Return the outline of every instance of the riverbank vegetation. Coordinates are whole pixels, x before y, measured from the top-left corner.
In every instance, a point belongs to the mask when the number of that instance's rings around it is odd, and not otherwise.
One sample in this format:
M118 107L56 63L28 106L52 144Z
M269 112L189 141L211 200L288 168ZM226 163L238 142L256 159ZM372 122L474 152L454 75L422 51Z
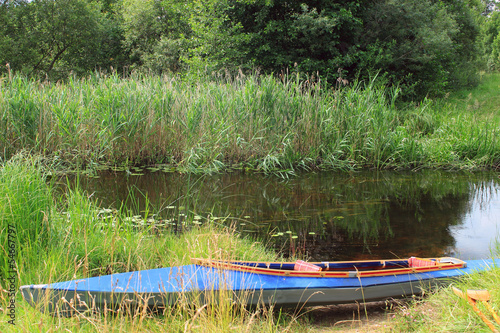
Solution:
M451 286L441 289L422 300L417 301L399 308L394 315L392 320L395 325L390 327L390 331L397 332L485 332L491 331L488 327L474 311L470 304L456 295ZM454 284L455 287L465 292L467 290L487 290L491 297L489 302L492 307L498 314L500 311L500 294L498 287L500 280L500 270L497 259L496 266L493 270L479 274L473 274L462 279ZM488 309L482 302L478 301L477 305L481 312L483 312L497 330L500 328L493 318Z
M480 73L498 69L499 12L492 1L468 0L343 1L285 2L222 0L176 2L168 0L24 1L3 1L0 7L0 61L7 66L0 68L0 156L4 161L23 149L73 169L102 167L129 168L134 165L159 165L185 172L219 172L237 168L288 176L302 170L347 170L363 168L394 169L499 167L498 116L477 113L481 100L462 108L445 100L448 96L486 84Z
M195 81L174 76L135 75L125 79L118 76L97 73L85 78L73 78L57 83L50 83L15 75L1 79L0 111L0 150L5 160L22 149L60 162L71 168L83 168L101 165L110 167L140 165L165 165L187 172L218 172L236 168L289 175L299 170L319 170L373 168L407 169L424 168L473 168L496 167L500 164L500 138L496 112L479 113L442 99L435 101L425 100L417 104L398 104L399 89L386 87L383 80L375 77L371 81L353 82L346 86L329 87L320 81L302 81L298 74L284 74L279 78L264 75L199 77ZM485 78L484 85L495 84L494 74ZM477 109L484 101L473 99L472 107Z
M10 248L14 250L16 262L14 279L16 285L47 283L114 273L186 264L190 263L190 257L197 257L254 260L277 260L275 254L265 249L263 245L238 236L230 230L219 228L211 224L201 228L191 223L191 230L179 235L163 231L145 218L144 228L139 230L129 226L126 212L116 212L113 217L103 218L101 209L84 193L79 190L70 191L63 195L56 195L53 187L34 164L32 159L18 156L2 166L0 173L0 217L2 226L16 226L0 229L0 244L9 244L12 235L8 230L14 230L15 246ZM9 265L9 248L1 246L0 274L2 281L0 292L0 325L10 331L30 331L73 330L93 332L149 331L165 331L165 326L170 331L215 332L239 330L270 332L284 329L292 325L300 327L292 315L268 308L249 310L234 306L230 300L222 301L216 306L205 306L201 304L195 307L182 303L156 315L142 311L125 314L111 312L100 315L83 314L75 318L59 318L44 314L24 301L20 292L15 297L15 327L8 324L7 308L11 300L4 281L12 276L12 269Z

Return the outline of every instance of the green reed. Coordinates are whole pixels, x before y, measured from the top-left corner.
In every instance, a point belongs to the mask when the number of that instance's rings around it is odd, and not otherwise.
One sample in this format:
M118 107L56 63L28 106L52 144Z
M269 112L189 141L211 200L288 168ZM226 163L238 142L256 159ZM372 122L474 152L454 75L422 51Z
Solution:
M376 78L369 82L353 82L349 86L332 88L322 82L310 83L292 75L275 78L271 76L201 77L195 82L181 77L135 75L125 79L112 75L97 73L84 79L71 78L64 82L48 83L18 76L0 79L0 151L5 159L24 149L74 165L109 164L113 165L166 163L188 172L217 172L238 166L267 173L277 172L286 177L300 169L350 169L364 167L387 168L442 167L450 168L496 166L500 161L499 124L489 122L479 116L458 110L451 105L426 101L418 105L397 106L398 89L388 89Z

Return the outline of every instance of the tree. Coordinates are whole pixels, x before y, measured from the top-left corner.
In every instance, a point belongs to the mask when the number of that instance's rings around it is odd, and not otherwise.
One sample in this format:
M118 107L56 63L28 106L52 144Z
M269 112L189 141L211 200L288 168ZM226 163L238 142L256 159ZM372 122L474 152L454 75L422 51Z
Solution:
M194 10L190 22L196 41L194 52L190 53L191 57L188 61L198 60L198 67L207 66L211 68L233 68L237 67L245 69L259 68L267 72L277 72L289 68L296 68L301 71L315 73L319 71L324 77L336 79L338 72L338 68L352 65L354 59L349 55L355 50L356 30L362 26L357 15L363 1L327 1L320 0L303 2L298 0L282 1L256 0L214 0L210 1L194 1Z
M56 78L65 76L72 72L80 74L108 64L104 60L114 56L103 52L103 45L106 46L105 39L106 34L111 29L105 15L101 10L101 3L97 1L75 0L33 0L27 1L4 2L1 6L0 19L6 22L5 33L0 41L0 50L4 51L2 60L10 63L11 67L15 70L37 75L41 74Z
M18 62L18 58L22 51L17 44L19 32L16 25L16 18L17 14L27 3L23 1L13 1L3 0L0 5L0 60L1 64L0 71L6 71L6 65L8 62L10 67L16 69L16 65Z
M123 0L120 12L123 18L122 25L124 36L124 48L130 52L131 58L131 63L138 67L143 66L158 73L165 71L178 71L182 68L181 57L186 51L187 42L191 37L191 30L188 21L191 15L191 8L190 1L160 0Z
M30 10L28 14L21 18L27 31L27 37L31 47L36 50L36 55L30 63L33 71L50 74L56 66L61 70L72 70L80 71L88 68L92 61L94 51L99 48L100 26L99 8L94 3L81 0L35 0L27 6Z
M481 46L484 60L487 66L487 69L491 71L498 71L500 68L500 11L492 11L483 16L483 22L481 26Z
M407 94L417 98L427 94L436 95L442 94L451 87L468 84L470 79L475 76L475 68L471 65L474 61L476 56L476 42L478 34L478 28L467 2L456 0L437 1L431 0L387 0L374 3L369 10L365 12L364 21L363 46L359 67L362 72L379 71L392 82L401 84Z
M193 33L190 44L186 44L190 56L185 61L200 68L258 68L267 72L277 72L289 68L312 74L317 72L331 82L335 82L339 75L350 80L357 78L365 79L376 73L386 77L388 83L400 85L408 96L419 98L427 94L438 95L453 87L461 86L473 83L477 69L475 62L477 58L478 14L484 9L479 0L353 0L335 1L317 0L304 2L299 0L280 1L258 0L212 0L192 2L189 22Z

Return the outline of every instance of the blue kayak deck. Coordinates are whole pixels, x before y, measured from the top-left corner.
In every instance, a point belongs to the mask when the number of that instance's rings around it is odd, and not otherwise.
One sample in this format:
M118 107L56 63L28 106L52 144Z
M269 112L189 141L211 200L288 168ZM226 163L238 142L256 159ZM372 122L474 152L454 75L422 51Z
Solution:
M415 274L407 274L359 278L301 277L278 276L226 270L195 265L190 265L114 274L103 276L50 284L36 287L45 289L116 293L169 293L227 289L236 291L253 290L319 289L370 287L410 282L414 282L438 279L455 278L478 271L484 270L494 266L494 261L490 260L475 260L467 261L467 268L428 272Z

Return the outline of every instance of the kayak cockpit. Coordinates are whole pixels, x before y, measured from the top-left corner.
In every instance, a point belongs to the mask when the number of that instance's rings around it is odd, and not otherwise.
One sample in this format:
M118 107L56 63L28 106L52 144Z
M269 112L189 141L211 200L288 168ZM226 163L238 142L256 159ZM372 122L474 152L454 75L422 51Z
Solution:
M260 274L273 275L296 276L321 277L352 277L375 276L425 272L438 270L455 269L466 267L466 262L458 259L449 257L433 258L420 258L413 257L406 259L384 260L350 261L314 262L309 263L299 260L295 262L268 262L234 261L203 259L192 259L192 263L202 266L228 270L242 271Z

